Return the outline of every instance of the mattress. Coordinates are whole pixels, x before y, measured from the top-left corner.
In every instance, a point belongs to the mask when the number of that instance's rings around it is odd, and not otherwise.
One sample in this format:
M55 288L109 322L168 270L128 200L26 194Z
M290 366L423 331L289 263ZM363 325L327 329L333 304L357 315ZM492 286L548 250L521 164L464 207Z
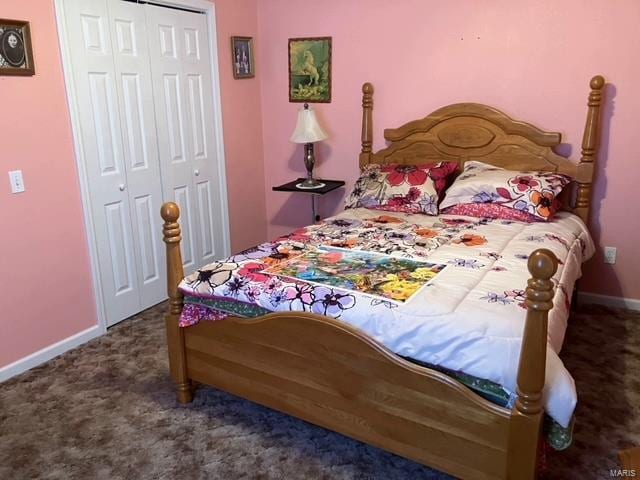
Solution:
M543 399L546 413L562 427L569 427L577 400L574 381L559 357L567 325L572 287L581 274L581 264L594 254L593 242L583 222L573 214L561 212L549 223L529 223L448 215L432 216L381 212L364 209L349 209L334 217L202 268L182 281L179 288L187 298L181 325L186 326L201 320L220 320L226 313L201 307L209 300L233 307L222 310L238 315L253 316L272 311L308 311L337 318L363 331L398 355L498 384L515 399L517 370L525 318L524 291L528 279L527 258L533 250L543 247L553 251L559 260L558 270L552 279L556 288L549 320L546 377Z

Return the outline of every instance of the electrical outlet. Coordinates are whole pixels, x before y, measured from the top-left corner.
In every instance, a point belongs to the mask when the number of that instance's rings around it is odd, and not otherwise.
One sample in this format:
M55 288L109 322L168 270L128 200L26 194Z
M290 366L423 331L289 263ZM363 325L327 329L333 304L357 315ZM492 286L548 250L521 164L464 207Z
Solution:
M25 191L25 187L23 178L21 170L16 170L14 171L9 171L9 175L11 186L11 193L20 193Z
M604 247L604 263L609 264L615 264L616 262L616 257L617 251L616 247Z

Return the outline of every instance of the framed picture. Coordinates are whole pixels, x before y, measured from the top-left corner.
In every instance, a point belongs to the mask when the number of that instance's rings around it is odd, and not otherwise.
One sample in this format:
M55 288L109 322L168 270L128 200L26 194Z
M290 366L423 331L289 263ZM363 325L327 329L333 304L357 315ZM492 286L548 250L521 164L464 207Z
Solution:
M36 74L33 61L29 23L30 22L4 19L0 19L0 75L21 75L28 76Z
M289 102L327 103L331 102L331 65L332 43L331 37L317 37L315 38L291 38L288 42L289 66Z
M253 52L253 37L245 37L233 36L231 37L232 51L233 73L235 79L253 78L255 76Z

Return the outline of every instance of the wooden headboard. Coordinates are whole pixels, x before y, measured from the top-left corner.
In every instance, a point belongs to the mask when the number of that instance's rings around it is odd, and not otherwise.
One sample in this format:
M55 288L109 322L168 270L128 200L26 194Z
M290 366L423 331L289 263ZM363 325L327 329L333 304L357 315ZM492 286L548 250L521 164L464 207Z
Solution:
M362 88L363 95L362 150L359 159L361 169L369 164L418 164L439 161L454 161L462 165L469 160L477 160L511 170L528 170L561 172L570 176L576 181L563 199L564 208L580 216L587 223L591 197L591 187L599 141L600 111L604 78L598 75L591 78L586 124L583 138L581 159L576 163L554 152L553 148L561 144L561 134L556 132L546 132L528 123L514 120L495 108L473 103L461 103L443 107L421 119L412 121L398 128L384 130L384 138L390 144L385 148L372 153L372 131L373 87L371 83L365 83Z

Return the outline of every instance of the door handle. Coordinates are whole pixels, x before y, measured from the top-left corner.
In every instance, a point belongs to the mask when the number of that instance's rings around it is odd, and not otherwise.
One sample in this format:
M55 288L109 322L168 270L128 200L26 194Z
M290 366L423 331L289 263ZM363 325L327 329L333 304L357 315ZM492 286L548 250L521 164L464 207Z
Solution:
M194 171L194 175L197 176L199 176L200 173L198 169L195 169Z
M125 188L125 184L120 184L118 188L119 188L120 191L124 191L126 187Z

